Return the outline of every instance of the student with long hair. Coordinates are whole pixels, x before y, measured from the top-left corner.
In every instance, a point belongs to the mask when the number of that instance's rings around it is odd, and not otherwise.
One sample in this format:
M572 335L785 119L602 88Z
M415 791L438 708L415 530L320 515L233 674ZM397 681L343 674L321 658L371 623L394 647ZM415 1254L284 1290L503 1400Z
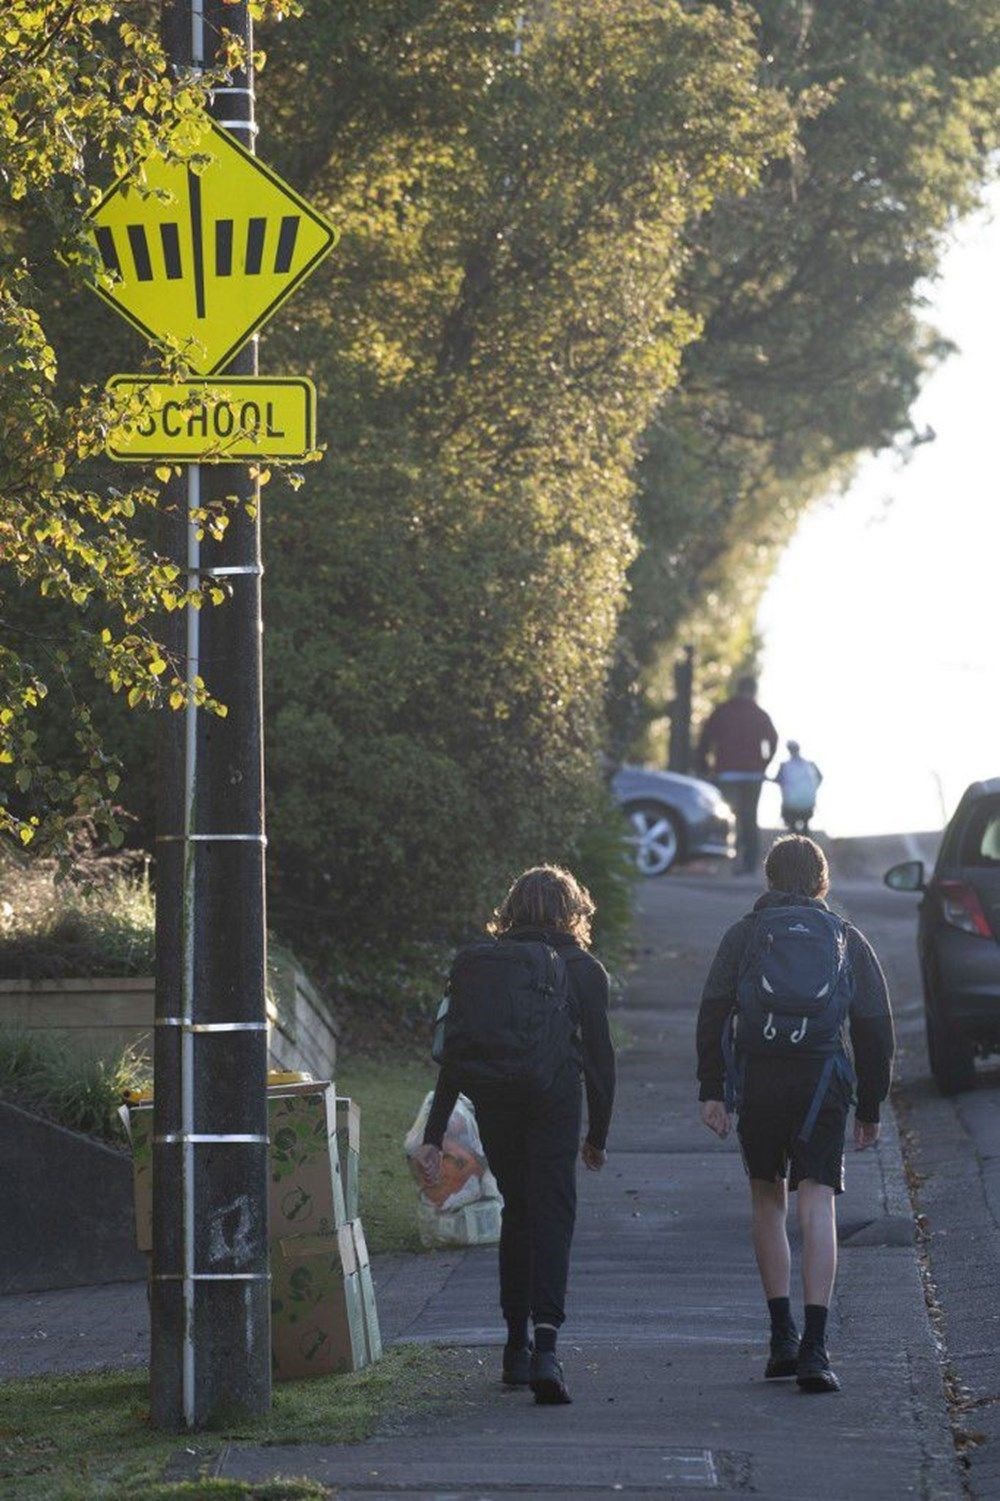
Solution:
M440 1171L442 1137L460 1091L473 1101L486 1155L504 1200L499 1256L501 1309L508 1329L501 1374L508 1386L530 1386L538 1403L559 1404L571 1401L556 1353L557 1334L565 1318L564 1305L576 1208L576 1160L578 1152L589 1170L602 1168L614 1094L615 1062L608 1021L609 975L589 950L594 903L585 888L565 869L542 865L524 872L512 885L489 925L490 939L459 951L451 972L437 1056L442 1063L418 1161L427 1184L435 1182ZM582 1080L586 1086L588 1127L581 1145Z

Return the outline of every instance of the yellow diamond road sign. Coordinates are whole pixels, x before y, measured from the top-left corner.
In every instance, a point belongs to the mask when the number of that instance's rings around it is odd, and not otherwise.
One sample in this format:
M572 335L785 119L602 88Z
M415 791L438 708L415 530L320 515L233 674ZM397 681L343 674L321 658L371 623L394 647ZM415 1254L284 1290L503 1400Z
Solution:
M338 234L306 201L212 121L206 120L203 137L193 153L209 159L206 167L168 162L156 154L145 163L145 192L123 180L110 189L90 216L99 255L114 285L94 289L148 339L178 344L192 370L207 375L225 366L254 333L282 304L334 245Z

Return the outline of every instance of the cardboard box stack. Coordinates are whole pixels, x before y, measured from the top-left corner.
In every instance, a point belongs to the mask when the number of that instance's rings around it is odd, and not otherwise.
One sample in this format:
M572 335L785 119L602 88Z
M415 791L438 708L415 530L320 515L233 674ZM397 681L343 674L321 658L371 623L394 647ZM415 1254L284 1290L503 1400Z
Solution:
M271 1075L268 1089L270 1254L272 1286L272 1357L277 1380L355 1370L380 1357L382 1350L373 1282L364 1234L358 1214L358 1183L360 1152L360 1111L354 1101L336 1099L333 1084L289 1075ZM142 1251L152 1248L152 1101L148 1096L132 1098L125 1110L133 1154L137 1243Z
M372 1364L381 1358L382 1346L373 1279L365 1236L360 1218L355 1218L351 1223L353 1245L358 1271L358 1277L364 1315L367 1361Z
M276 1379L292 1379L327 1373L358 1370L368 1362L365 1320L352 1226L343 1224L336 1232L271 1240L272 1290L272 1353Z
M358 1218L359 1210L360 1124L360 1107L349 1098L338 1097L336 1101L337 1146L346 1203L347 1217L352 1221Z

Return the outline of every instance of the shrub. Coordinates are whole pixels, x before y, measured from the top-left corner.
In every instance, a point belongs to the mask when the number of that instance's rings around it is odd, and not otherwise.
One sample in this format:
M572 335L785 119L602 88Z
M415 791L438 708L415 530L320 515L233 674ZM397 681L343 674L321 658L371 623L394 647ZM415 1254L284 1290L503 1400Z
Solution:
M154 947L154 903L148 875L148 862L140 855L96 855L92 847L78 847L69 863L50 859L32 861L7 853L0 862L0 978L32 979L147 974L152 971Z
M626 838L625 823L620 810L608 794L599 800L577 839L574 857L570 861L574 872L590 891L596 905L593 944L608 965L616 966L623 961L631 924L636 873L633 859Z
M125 1092L146 1086L151 1079L150 1062L140 1048L128 1047L111 1059L81 1055L56 1035L13 1029L0 1029L0 1095L68 1128L121 1144L124 1136L117 1113Z

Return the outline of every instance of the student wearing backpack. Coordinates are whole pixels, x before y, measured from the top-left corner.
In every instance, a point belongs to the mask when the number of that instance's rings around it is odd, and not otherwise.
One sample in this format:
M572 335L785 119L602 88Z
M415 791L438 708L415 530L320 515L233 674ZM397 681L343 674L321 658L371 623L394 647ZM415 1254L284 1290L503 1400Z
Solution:
M440 1171L442 1137L460 1091L473 1101L486 1155L504 1200L499 1256L501 1307L508 1328L501 1375L506 1385L531 1387L538 1404L564 1404L571 1400L556 1353L557 1334L562 1322L576 1207L576 1153L591 1171L603 1167L615 1085L615 1062L608 1021L609 981L603 966L588 952L594 905L587 891L566 870L546 865L525 871L512 885L488 928L492 937L457 952L435 1034L434 1055L441 1067L418 1161L427 1184L435 1182ZM587 1091L588 1129L581 1146L582 1077Z
M872 948L860 932L828 909L829 870L822 849L806 836L790 835L775 841L765 863L769 891L724 935L706 981L697 1024L698 1070L703 1123L724 1139L736 1112L740 1145L751 1185L753 1242L771 1321L770 1353L765 1378L795 1377L803 1391L826 1392L840 1389L826 1350L826 1324L837 1265L835 1195L842 1191L846 1122L855 1097L854 1145L862 1151L879 1140L879 1106L888 1093L894 1047L892 1019L885 979ZM803 1247L804 1329L801 1341L790 1310L790 1253L786 1225L789 1186L796 1191Z

